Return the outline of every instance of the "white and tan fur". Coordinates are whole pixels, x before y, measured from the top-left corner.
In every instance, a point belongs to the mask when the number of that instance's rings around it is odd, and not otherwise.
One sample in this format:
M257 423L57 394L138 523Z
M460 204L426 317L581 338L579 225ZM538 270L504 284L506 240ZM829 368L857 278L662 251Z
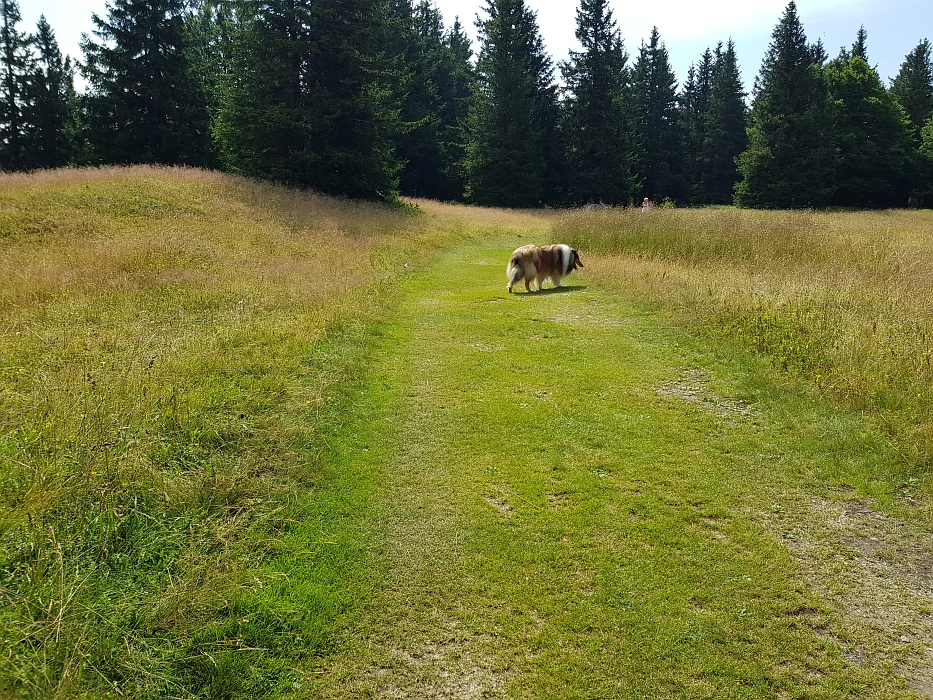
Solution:
M555 244L544 246L527 245L514 250L507 266L507 289L511 293L514 285L523 280L527 291L531 292L530 283L535 280L538 292L542 289L544 281L548 279L556 286L562 286L562 280L574 270L583 265L576 250L565 244Z

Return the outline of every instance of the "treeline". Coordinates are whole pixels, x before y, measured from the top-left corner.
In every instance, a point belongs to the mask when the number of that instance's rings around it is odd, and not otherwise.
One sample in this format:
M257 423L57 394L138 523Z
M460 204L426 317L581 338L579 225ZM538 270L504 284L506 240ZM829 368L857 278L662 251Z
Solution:
M792 1L776 27L753 88L750 108L731 40L706 50L692 67L680 90L657 29L630 57L607 0L581 0L575 16L581 49L556 66L545 50L534 13L523 0L484 0L477 22L479 50L474 62L469 37L458 20L448 28L431 0L111 0L106 18L93 16L94 32L84 37L80 64L62 56L49 23L41 19L34 34L23 34L17 0L0 0L2 69L0 89L0 168L17 171L73 164L163 163L212 167L341 195L392 200L400 194L514 207L630 204L643 198L694 205L735 203L745 207L921 206L933 204L933 59L927 39L909 52L889 90L870 63L865 29L832 60L820 42L809 43ZM89 87L82 95L74 89L76 69Z

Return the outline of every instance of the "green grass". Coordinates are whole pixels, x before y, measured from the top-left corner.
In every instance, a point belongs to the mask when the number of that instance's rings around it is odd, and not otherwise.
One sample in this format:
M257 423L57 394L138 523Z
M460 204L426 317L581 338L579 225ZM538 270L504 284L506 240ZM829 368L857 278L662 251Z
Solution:
M837 484L863 483L874 459L892 460L883 449L851 454L856 427L793 386L770 384L778 378L750 358L717 359L716 353L668 326L668 315L625 302L577 276L564 292L510 296L503 292L499 259L516 237L492 247L461 247L407 286L410 292L393 323L381 326L367 402L362 409L366 445L391 445L378 459L385 487L374 511L379 528L371 556L384 572L381 589L345 622L343 641L335 654L309 667L301 683L306 697L700 697L906 697L902 682L885 663L861 667L845 659L851 645L830 633L840 614L811 590L792 555L762 523L761 514L815 492L825 495ZM705 401L685 400L673 390L685 367L704 372ZM737 400L716 399L718 391L752 402L753 411Z
M923 656L933 606L924 592L930 525L926 483L889 442L892 434L853 412L813 374L819 345L803 346L783 315L759 334L773 345L759 346L736 330L708 334L686 300L730 267L744 275L770 248L753 240L731 261L726 236L705 253L690 252L689 275L665 258L662 219L650 255L622 258L611 242L580 249L586 266L563 291L506 295L503 264L511 248L572 233L573 217L419 203L421 213L333 200L200 171L135 168L5 177L0 186L0 569L0 696L179 698L515 697L902 698L924 685ZM799 366L775 363L783 332L799 348ZM678 223L681 237L716 213L693 212Z
M785 371L803 374L836 403L866 414L898 446L909 478L920 479L926 492L933 490L933 351L933 314L929 303L933 289L928 271L933 263L933 213L925 211L851 212L774 212L717 208L700 210L659 210L646 217L636 210L567 213L555 226L555 235L600 256L593 272L617 290L654 300L679 311L688 324L702 326L710 334L737 340L773 359Z
M135 168L6 178L0 198L3 281L0 299L5 331L0 342L0 458L3 462L0 515L0 635L8 652L0 656L0 692L46 697L124 693L135 697L265 695L290 684L294 639L301 639L301 654L315 653L325 645L326 629L352 597L353 540L327 535L366 498L363 486L327 479L327 432L343 418L346 388L362 350L366 314L383 305L390 281L403 272L412 250L429 250L445 235L423 231L417 217L373 206L345 203L196 171ZM320 502L317 489L338 489L340 497ZM286 577L291 569L300 572L293 586Z

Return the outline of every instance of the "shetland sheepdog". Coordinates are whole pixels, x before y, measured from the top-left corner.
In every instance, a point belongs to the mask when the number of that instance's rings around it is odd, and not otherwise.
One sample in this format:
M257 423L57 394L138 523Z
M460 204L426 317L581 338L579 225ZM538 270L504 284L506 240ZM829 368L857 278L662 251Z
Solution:
M574 270L583 266L577 251L564 243L544 246L527 245L514 250L507 266L507 292L511 293L514 285L523 280L527 292L531 291L530 284L532 280L536 281L538 291L542 290L543 282L548 278L556 286L561 286L562 280Z

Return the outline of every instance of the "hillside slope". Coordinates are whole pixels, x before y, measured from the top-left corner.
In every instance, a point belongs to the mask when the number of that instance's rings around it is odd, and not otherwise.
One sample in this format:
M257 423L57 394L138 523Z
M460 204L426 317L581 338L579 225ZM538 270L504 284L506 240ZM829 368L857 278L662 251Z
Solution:
M12 176L0 178L0 429L0 632L6 652L0 656L0 694L22 692L31 698L116 693L142 697L188 696L218 685L216 675L245 678L246 687L267 692L278 685L281 632L287 626L305 639L304 654L320 649L325 627L342 605L339 567L314 573L289 607L262 591L275 579L263 576L265 562L282 552L297 554L314 545L285 538L293 523L313 512L307 527L316 533L345 511L316 505L328 425L340 419L348 378L352 378L367 315L383 304L392 280L442 240L411 213L326 198L201 171L137 167ZM262 647L270 652L257 662L241 650ZM353 552L340 552L338 561L353 561Z

